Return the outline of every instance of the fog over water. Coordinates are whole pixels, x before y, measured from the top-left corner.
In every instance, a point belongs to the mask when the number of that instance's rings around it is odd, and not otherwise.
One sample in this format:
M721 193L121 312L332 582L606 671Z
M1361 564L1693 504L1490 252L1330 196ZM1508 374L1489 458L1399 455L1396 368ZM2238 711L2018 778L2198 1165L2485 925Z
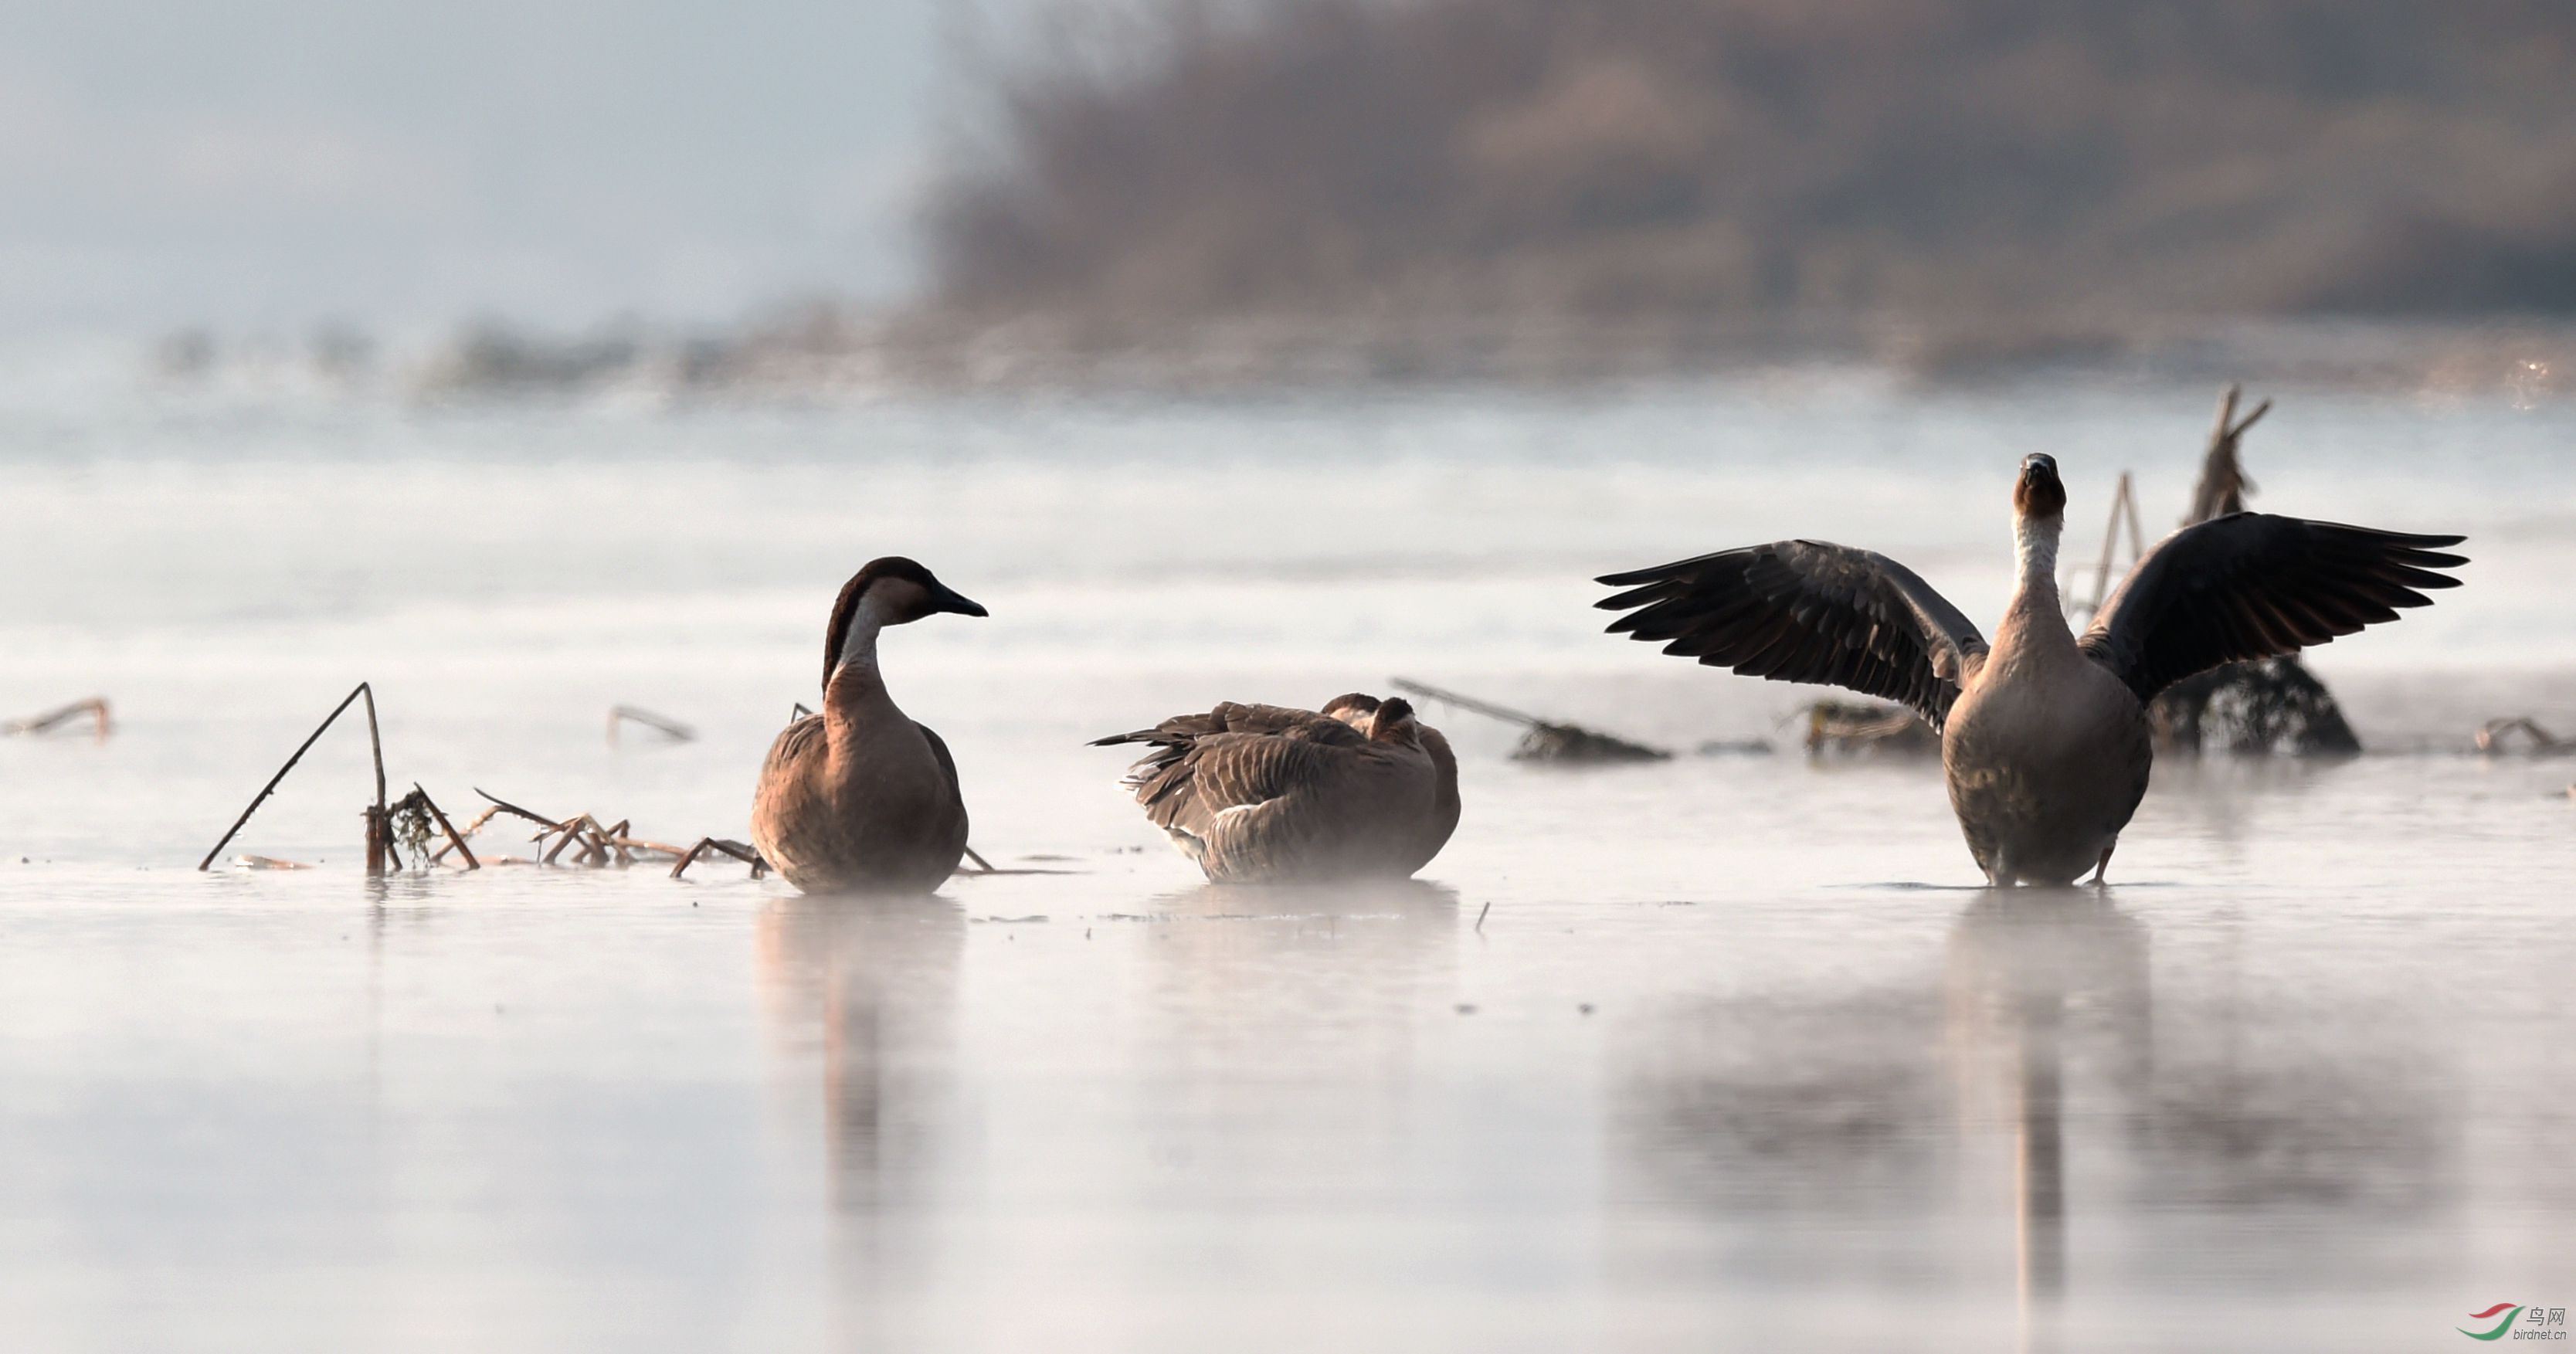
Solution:
M2335 764L2165 762L2102 895L1995 897L1981 891L1931 765L1800 756L1802 690L1703 670L1601 634L1591 574L1792 534L1883 549L1991 625L2009 573L2008 476L2023 453L2052 452L2069 480L2069 588L2085 591L2115 475L2135 471L2152 531L2182 512L2210 391L2027 385L1931 394L1842 370L1555 393L1332 391L1237 400L908 398L804 407L454 406L155 390L24 375L0 394L0 715L106 694L116 735L0 739L0 1314L28 1348L990 1348L2425 1347L2499 1300L2565 1307L2576 1195L2562 1133L2576 1106L2566 763L2469 755L2476 724L2509 713L2576 730L2576 422L2565 405L2289 393L2246 445L2260 509L2470 536L2464 586L2401 622L2313 652L2372 754ZM832 592L868 557L901 552L991 608L991 620L937 617L885 639L889 689L956 748L979 851L1036 874L961 880L916 906L820 904L727 867L359 874L363 735L329 734L231 849L316 863L297 873L188 869L277 762L358 679L375 683L391 776L471 812L475 788L669 839L744 835L758 759L815 672ZM1427 704L1461 749L1465 821L1418 888L1314 893L1202 888L1114 785L1121 757L1082 740L1227 698L1313 703L1402 674L1685 750L1653 766L1554 772L1507 760L1513 729ZM694 725L693 743L601 736L620 701ZM1692 756L1703 739L1772 738L1775 756ZM499 826L477 849L526 854Z

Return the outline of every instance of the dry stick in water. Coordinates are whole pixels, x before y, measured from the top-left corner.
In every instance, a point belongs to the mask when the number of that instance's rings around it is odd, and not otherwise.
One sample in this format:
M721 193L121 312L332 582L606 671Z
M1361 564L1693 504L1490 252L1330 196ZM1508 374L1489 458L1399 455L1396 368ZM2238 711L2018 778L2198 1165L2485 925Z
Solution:
M84 715L94 718L94 739L103 742L109 737L112 727L107 701L102 697L93 697L33 716L0 724L0 734L15 735L42 733Z
M463 845L462 839L477 832L499 813L499 809L489 807L469 822L450 845L442 845L433 850L429 858L431 863L437 863L450 849L461 849Z
M671 878L681 878L688 867L697 861L704 852L713 850L748 863L752 868L752 877L758 879L768 870L768 864L751 848L731 841L706 837L683 853L671 871Z
M508 813L552 829L559 820L539 814L493 795L476 787L473 792L488 801L496 812Z
M677 721L637 707L616 704L609 710L607 722L607 741L612 747L619 743L620 727L623 722L631 721L655 730L674 742L692 741L696 736L692 728Z
M2474 741L2478 752L2493 755L2509 751L2508 736L2519 732L2529 738L2533 754L2544 756L2560 754L2569 750L2568 744L2529 717L2512 717L2490 720L2475 733Z
M368 848L370 873L379 873L385 848L383 826L386 818L385 793L380 744L377 734L371 687L362 681L316 728L263 787L223 836L198 864L198 871L205 871L301 758L349 705L363 696L367 703L377 779L377 802L369 814Z
M2102 551L2090 600L2084 604L2083 611L2086 616L2097 614L2107 594L2121 528L2127 526L2132 562L2143 553L2143 541L2132 476L2124 470L2120 476L2111 509Z
M591 821L589 815L583 813L553 827L553 832L560 834L554 846L541 857L542 863L551 865L567 846L580 838L581 828ZM548 833L539 833L538 840L542 840Z
M643 851L677 858L687 854L687 849L666 843L624 835L612 837L610 844L625 852Z
M363 681L358 689L365 697L376 790L375 802L370 823L370 874L381 874L388 869L400 872L401 862L392 838L377 713L371 690Z

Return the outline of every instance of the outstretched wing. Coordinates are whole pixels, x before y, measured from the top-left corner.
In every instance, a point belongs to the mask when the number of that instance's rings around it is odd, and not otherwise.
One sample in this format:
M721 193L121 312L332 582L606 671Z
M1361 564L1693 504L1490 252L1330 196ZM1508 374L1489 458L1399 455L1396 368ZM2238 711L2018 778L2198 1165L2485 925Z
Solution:
M1882 555L1823 542L1791 540L1732 550L1597 579L1602 584L1629 589L1595 604L1602 609L1628 611L1608 631L1664 644L1664 652L1765 679L1837 685L1904 704L1938 729L1955 699L1970 660L1989 646L1963 614L1916 574Z
M2431 571L2464 565L2466 558L2440 551L2465 539L2456 535L2414 535L2241 511L2184 528L2154 546L2117 587L2079 643L2090 656L2118 675L2143 702L2175 682L2224 663L2289 654L2397 617L2397 609L2430 604L2422 590L2456 587L2460 579Z

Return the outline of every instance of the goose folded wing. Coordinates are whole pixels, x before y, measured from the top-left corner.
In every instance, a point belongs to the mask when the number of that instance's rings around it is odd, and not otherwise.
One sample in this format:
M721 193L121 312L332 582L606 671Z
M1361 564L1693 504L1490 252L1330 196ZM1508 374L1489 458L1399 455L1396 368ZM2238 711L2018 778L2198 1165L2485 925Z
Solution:
M2155 546L2123 580L2079 642L2088 654L2120 677L2143 702L2182 679L2226 663L2284 655L2397 618L2399 609L2429 605L2425 591L2455 587L2460 580L2436 570L2458 567L2466 558L2442 551L2464 539L2455 535L2415 535L2242 511L2184 528Z
M1198 739L1224 733L1273 734L1326 742L1353 744L1366 741L1364 736L1340 720L1294 707L1224 702L1207 712L1175 716L1151 728L1093 739L1092 746L1143 743L1167 747L1184 747Z
M1253 733L1220 733L1197 738L1185 753L1149 769L1141 763L1134 781L1138 800L1156 825L1204 837L1217 816L1231 809L1251 807L1331 784L1357 750L1305 739Z
M1602 584L1626 589L1595 605L1626 612L1608 631L1663 644L1664 652L1765 679L1835 685L1904 704L1938 729L1955 699L1970 659L1987 651L1987 643L1963 614L1918 575L1879 554L1823 542L1792 540L1731 550L1597 579Z

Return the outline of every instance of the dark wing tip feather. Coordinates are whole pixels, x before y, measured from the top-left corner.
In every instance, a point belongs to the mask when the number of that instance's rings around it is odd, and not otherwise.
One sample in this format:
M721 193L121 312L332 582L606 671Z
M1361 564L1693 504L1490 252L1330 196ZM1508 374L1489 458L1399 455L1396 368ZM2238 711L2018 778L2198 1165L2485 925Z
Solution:
M1711 557L1705 556L1687 560L1677 561L1645 568L1598 576L1593 581L1603 586L1626 587L1669 581L1678 573Z

